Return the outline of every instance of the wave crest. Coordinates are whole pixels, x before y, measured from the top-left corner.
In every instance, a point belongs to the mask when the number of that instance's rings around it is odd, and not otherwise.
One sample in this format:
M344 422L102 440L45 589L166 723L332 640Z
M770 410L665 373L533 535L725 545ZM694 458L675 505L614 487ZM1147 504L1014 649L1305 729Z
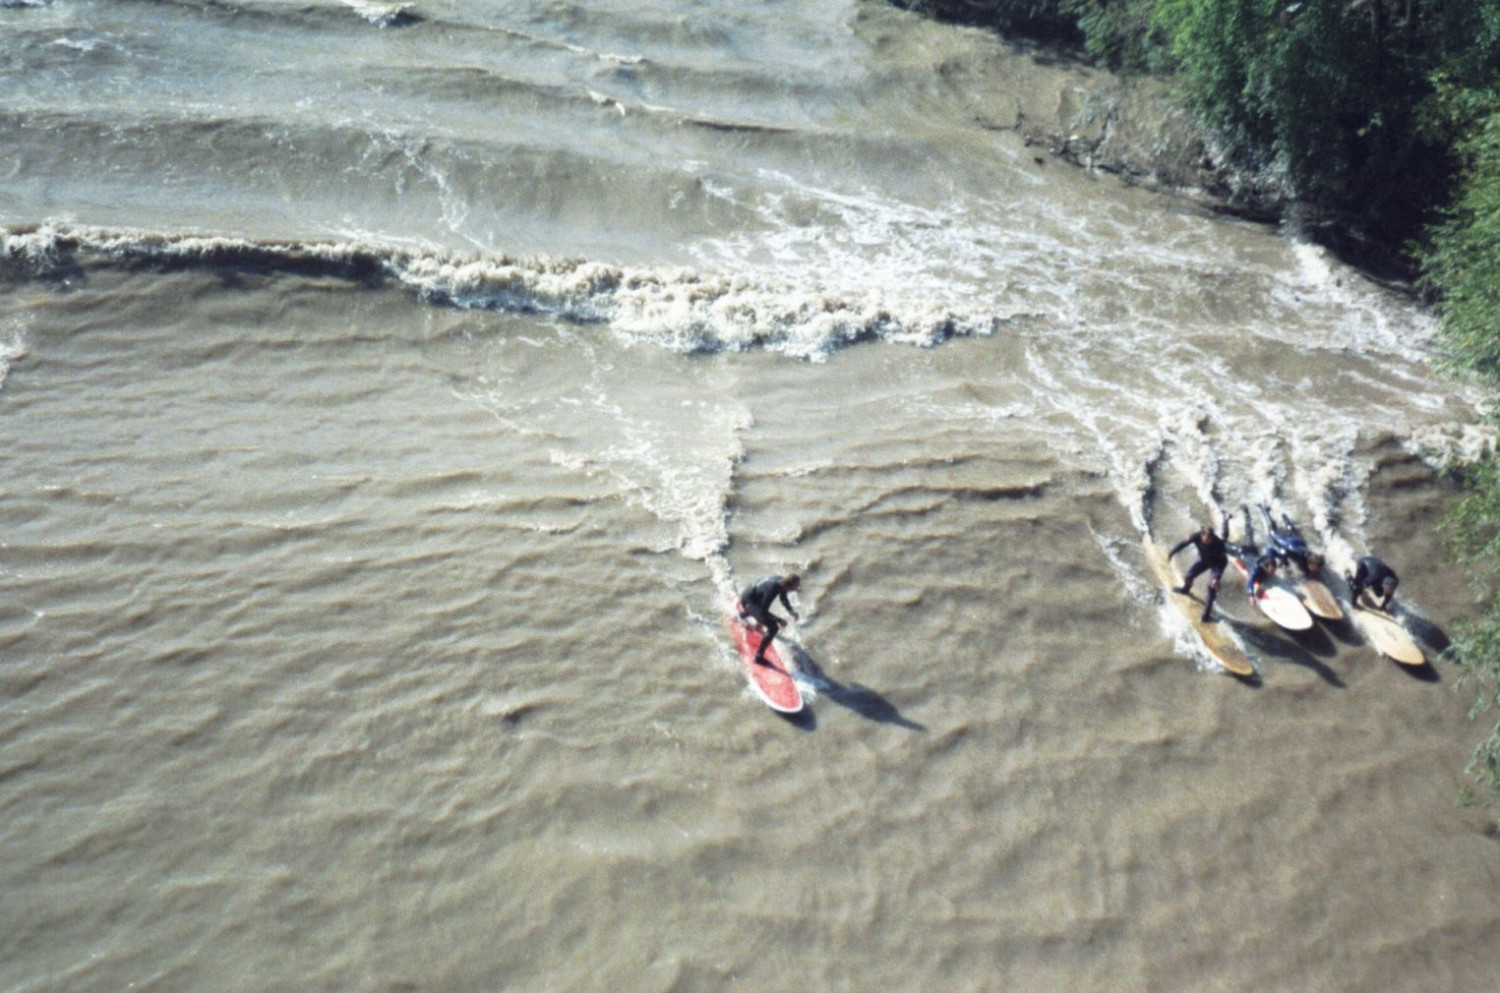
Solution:
M877 292L841 292L755 277L707 273L690 267L623 266L583 259L460 254L438 249L414 249L358 240L276 242L196 235L114 230L62 225L8 228L0 237L0 276L16 280L63 280L83 275L87 266L113 266L162 271L197 268L344 280L371 288L391 284L406 288L424 302L442 306L541 314L576 322L603 323L627 338L685 353L768 348L795 358L818 360L849 344L876 340L926 347L957 336L988 336L1022 315L969 313L921 300L892 301Z

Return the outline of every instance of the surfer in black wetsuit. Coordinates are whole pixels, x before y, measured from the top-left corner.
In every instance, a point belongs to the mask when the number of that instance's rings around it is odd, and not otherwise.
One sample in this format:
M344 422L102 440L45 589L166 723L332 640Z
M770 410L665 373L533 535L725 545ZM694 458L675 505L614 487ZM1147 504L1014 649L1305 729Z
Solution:
M1365 556L1358 561L1355 573L1346 577L1350 586L1351 601L1358 607L1361 593L1368 589L1373 593L1378 592L1382 599L1378 605L1380 610L1387 610L1395 591L1399 584L1399 578L1395 572L1379 558L1374 556Z
M1168 553L1169 559L1190 545L1196 546L1198 558L1189 569L1181 586L1174 587L1174 592L1191 595L1191 588L1198 576L1205 572L1211 574L1201 620L1206 623L1210 618L1211 611L1218 591L1222 574L1228 563L1225 541L1215 531L1212 525L1204 524L1199 531L1192 534L1171 548Z
M738 610L741 619L754 619L765 631L754 660L758 664L765 664L764 655L784 622L771 613L771 607L779 599L795 621L800 617L789 601L788 594L800 589L800 577L794 573L783 577L770 576L757 581L745 590L740 597Z

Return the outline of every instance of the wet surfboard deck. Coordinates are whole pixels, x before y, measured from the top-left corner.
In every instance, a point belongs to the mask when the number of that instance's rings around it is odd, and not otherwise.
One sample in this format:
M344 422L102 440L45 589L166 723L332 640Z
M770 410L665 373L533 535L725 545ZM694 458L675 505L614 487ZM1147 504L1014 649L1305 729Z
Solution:
M1393 615L1376 607L1366 593L1362 593L1352 613L1358 627L1380 653L1403 665L1414 666L1425 665L1427 660L1422 650Z
M726 622L746 671L750 684L762 701L774 710L784 713L797 713L803 709L804 701L775 643L767 649L764 657L766 664L756 663L754 659L764 633L751 627L738 617L736 610L731 606L726 615Z
M1263 584L1261 596L1254 598L1256 605L1268 618L1282 628L1293 631L1303 631L1311 629L1314 625L1313 616L1298 596L1284 586L1279 578ZM1248 579L1250 568L1240 557L1232 555L1231 560L1241 575Z
M1281 586L1268 585L1263 587L1261 595L1256 598L1257 606L1275 623L1285 629L1295 631L1310 630L1314 625L1313 616L1299 598L1289 590Z
M1333 621L1341 620L1344 614L1337 599L1329 588L1319 579L1304 576L1295 586L1295 591L1302 600L1308 611L1318 618Z
M1142 539L1147 561L1159 581L1167 588L1166 597L1192 627L1208 655L1226 670L1236 675L1247 676L1254 674L1253 665L1235 640L1229 635L1220 622L1204 622L1200 620L1202 609L1201 602L1192 596L1173 592L1172 588L1180 585L1181 579L1166 554L1166 550L1149 539Z

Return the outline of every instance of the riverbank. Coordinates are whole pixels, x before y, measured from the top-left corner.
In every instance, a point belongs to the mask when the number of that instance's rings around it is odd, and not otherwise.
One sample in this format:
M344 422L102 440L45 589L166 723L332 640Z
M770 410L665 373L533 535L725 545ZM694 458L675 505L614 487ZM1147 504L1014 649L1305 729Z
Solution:
M1129 184L1155 189L1188 199L1204 209L1260 223L1283 224L1387 285L1410 285L1418 275L1403 247L1376 242L1350 224L1296 199L1286 175L1275 170L1252 171L1232 162L1228 150L1192 114L1168 77L1118 73L1089 64L1081 48L1058 34L1041 41L1008 30L1005 24L963 18L925 3L916 13L999 38L1024 67L1015 69L1015 86L985 96L986 110L978 119L983 126L1017 132L1030 148L1081 168L1113 175Z

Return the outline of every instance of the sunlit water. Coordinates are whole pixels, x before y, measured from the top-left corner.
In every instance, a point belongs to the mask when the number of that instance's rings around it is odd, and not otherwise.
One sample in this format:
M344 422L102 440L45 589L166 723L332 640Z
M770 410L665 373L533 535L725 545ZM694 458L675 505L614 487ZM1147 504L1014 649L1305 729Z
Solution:
M1469 598L1431 531L1448 493L1432 467L1486 443L1472 394L1434 373L1429 317L1291 234L1236 222L1045 159L982 119L1016 85L1073 86L993 38L867 3L54 3L0 8L0 555L0 990L475 990L1490 990L1500 965L1500 851L1480 815L1454 807L1475 728L1446 661L1413 671L1380 659L1348 624L1294 637L1269 626L1228 582L1220 606L1259 671L1241 682L1209 664L1143 567L1142 536L1173 543L1206 516L1264 502L1293 515L1340 569L1374 550L1402 571L1401 610L1434 658ZM723 627L723 603L758 576L795 570L805 577L791 646L810 708L788 721L754 699Z

